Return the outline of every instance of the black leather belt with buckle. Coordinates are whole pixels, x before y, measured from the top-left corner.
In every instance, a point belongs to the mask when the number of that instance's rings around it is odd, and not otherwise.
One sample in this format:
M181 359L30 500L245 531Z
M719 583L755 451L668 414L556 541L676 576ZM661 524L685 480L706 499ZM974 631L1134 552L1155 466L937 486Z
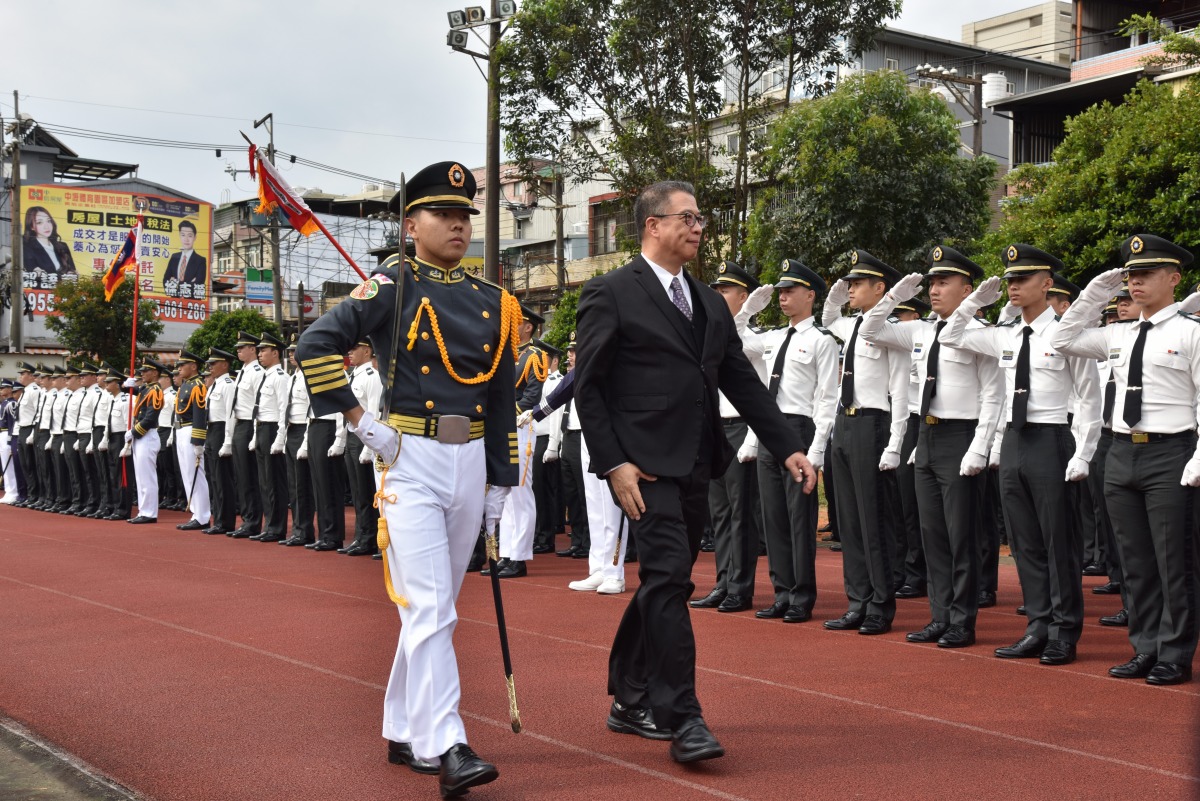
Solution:
M1131 432L1127 433L1111 432L1111 438L1117 441L1130 442L1134 444L1144 444L1190 437L1194 438L1197 433L1193 430L1186 430L1181 432L1169 433Z

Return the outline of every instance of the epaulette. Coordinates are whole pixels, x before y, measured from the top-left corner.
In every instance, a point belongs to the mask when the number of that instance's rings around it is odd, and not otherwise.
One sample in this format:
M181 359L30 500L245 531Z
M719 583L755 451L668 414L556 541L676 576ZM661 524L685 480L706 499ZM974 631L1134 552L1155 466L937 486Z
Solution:
M369 367L364 371L366 375L373 375L374 373L374 369Z
M505 291L503 287L486 279L481 276L477 276L471 275L467 280L474 281L484 285L492 287L502 292Z
M832 331L818 324L814 323L813 328L817 331L825 335L836 339L836 337Z
M1200 323L1200 318L1196 315L1181 311L1176 312L1178 315L1190 320L1193 322Z
M996 325L996 324L984 318L975 318L985 327L992 327Z
M257 371L262 371L263 369L260 363L256 362L254 362L251 366L251 368Z
M757 334L762 334L769 330L755 324L752 324L748 326L749 330Z
M1015 327L1022 318L1018 317L1003 323L999 323L997 327Z

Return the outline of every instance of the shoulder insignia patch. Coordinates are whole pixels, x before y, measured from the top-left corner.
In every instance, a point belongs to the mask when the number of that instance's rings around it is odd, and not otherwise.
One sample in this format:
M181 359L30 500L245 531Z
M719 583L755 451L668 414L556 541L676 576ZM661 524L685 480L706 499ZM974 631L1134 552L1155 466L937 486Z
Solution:
M1200 316L1181 311L1177 312L1177 314L1182 317L1197 323L1200 323Z
M825 327L814 323L813 328L816 330L825 335L836 338L832 331Z
M378 293L380 285L377 276L369 279L358 286L350 293L350 297L357 300L368 300L376 296Z
M1003 323L999 323L997 327L1015 327L1022 318L1018 317Z
M372 276L373 280L377 281L380 286L394 284L393 278L383 273L377 273Z
M371 375L375 374L373 369L368 367L365 371L366 376L367 375Z

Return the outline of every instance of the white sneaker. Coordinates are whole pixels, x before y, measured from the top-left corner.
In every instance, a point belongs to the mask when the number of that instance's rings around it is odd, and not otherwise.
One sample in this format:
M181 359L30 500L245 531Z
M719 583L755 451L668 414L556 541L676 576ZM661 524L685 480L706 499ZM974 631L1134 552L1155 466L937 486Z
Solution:
M625 581L620 579L606 579L596 588L596 592L600 594L619 594L625 592Z
M569 589L576 591L596 591L605 582L601 573L597 572L582 580L574 581L569 583Z

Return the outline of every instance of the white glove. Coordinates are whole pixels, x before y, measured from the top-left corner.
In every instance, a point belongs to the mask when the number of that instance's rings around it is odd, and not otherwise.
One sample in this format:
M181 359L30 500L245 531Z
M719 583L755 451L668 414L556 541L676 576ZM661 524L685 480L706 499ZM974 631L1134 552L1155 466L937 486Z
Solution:
M52 439L51 439L46 442L46 443L43 450L48 452L51 451L52 445Z
M231 456L232 452L232 443L224 443L220 449L218 453L218 457L227 457Z
M487 491L484 507L484 517L485 529L489 532L493 532L500 519L504 504L510 492L510 487L504 486L490 486Z
M533 410L525 410L517 417L516 424L518 428L524 427L532 421L533 415Z
M912 451L911 451L906 463L907 465L911 466L915 465L916 455L916 448L915 445Z
M85 450L85 454L90 455L94 454L94 448L93 444L89 442Z
M193 445L193 453L197 461L203 457L204 450L204 446L200 445Z
M919 293L924 276L919 273L911 273L902 277L887 293L891 298L898 302L903 302L909 300L914 297Z
M891 450L886 450L882 453L878 468L881 471L889 471L894 470L898 467L900 459L899 452Z
M373 452L370 448L364 447L360 453L357 461L361 464L370 464L374 456Z
M98 450L102 452L107 452L109 448L108 446L108 442L107 438L103 438L98 446Z
M124 435L124 441L127 443L131 443L134 437L132 430L127 430Z
M278 440L274 440L272 444L270 451L270 455L279 455L283 454L285 448L284 443Z
M1080 295L1080 299L1086 305L1101 306L1111 299L1124 282L1125 270L1121 268L1114 268L1095 277L1084 287Z
M172 429L168 436L168 438L166 442L166 446L169 447L174 444L175 435L175 431Z
M307 442L303 442L297 451L296 458L298 460L307 460L308 454Z
M253 452L256 450L256 437L252 436L249 441L248 451Z
M844 279L838 279L827 292L826 303L840 308L846 305L849 301L849 283Z
M1200 487L1200 457L1194 457L1186 463L1180 483L1183 486Z
M120 458L125 458L131 456L131 444L127 443L122 449L119 454Z
M559 460L559 450L547 448L543 456L543 464L550 464Z
M1180 311L1189 314L1195 314L1200 308L1200 292L1195 292L1190 295L1180 302Z
M327 458L335 458L343 456L345 448L344 443L335 442L327 451Z
M998 300L1002 293L1000 286L1002 280L997 276L993 276L984 280L961 304L971 317L980 309L990 305Z
M807 455L810 462L814 470L821 470L824 465L824 451L818 448L811 448Z
M990 450L988 460L988 468L994 470L998 470L1000 463L1000 456L1001 452L999 448L995 448L995 447Z
M772 299L774 291L774 284L764 284L752 291L744 303L741 311L745 313L749 316L753 316L759 313L769 305Z
M27 438L25 442L26 446L30 446L34 445L35 435L33 432Z
M350 429L352 433L356 433L367 447L379 455L385 465L392 465L398 456L400 445L399 436L395 430L378 422L373 414L369 412L364 412L357 426Z
M757 459L758 447L757 441L753 441L751 438L747 438L737 452L737 458L740 463L747 463Z
M987 458L974 452L968 451L964 455L960 464L960 476L968 477L978 475L987 465Z
M1089 465L1087 461L1077 457L1072 457L1069 461L1065 475L1065 480L1069 482L1078 482L1087 478L1089 474Z
M80 449L79 442L77 439L73 444L73 451L78 452Z
M1003 322L1014 319L1022 314L1021 308L1016 306L1010 301L1001 311L998 318L1000 322Z
M122 387L126 389L131 389L137 387L140 383L137 378L133 377L129 377L122 383Z

